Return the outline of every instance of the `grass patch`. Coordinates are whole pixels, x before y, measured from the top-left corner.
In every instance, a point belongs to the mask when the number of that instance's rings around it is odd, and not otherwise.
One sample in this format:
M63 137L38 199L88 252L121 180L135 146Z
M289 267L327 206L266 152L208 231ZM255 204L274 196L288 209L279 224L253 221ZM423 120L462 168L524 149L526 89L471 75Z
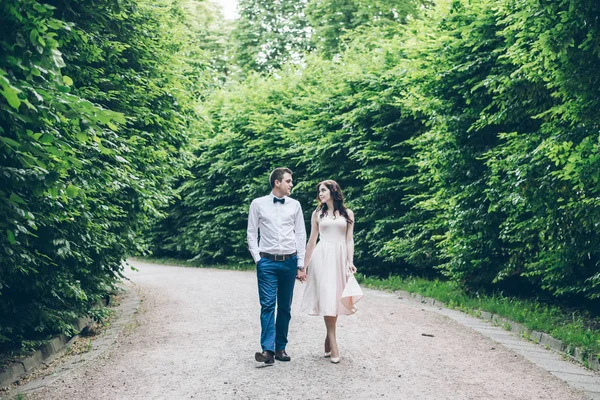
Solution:
M192 260L171 258L149 257L145 257L136 256L128 259L135 261L146 262L155 264L175 266L180 266L194 268L210 268L232 270L255 270L255 265L251 263L247 263L239 264L240 263L208 265L197 260L190 259Z
M582 311L567 310L559 307L537 302L533 300L526 300L498 295L467 294L458 284L451 282L410 277L391 276L386 279L379 279L357 274L358 281L370 288L389 290L403 290L411 293L415 293L444 302L448 307L475 314L479 311L486 311L519 323L532 330L546 333L571 347L577 347L587 354L595 354L600 357L600 319L592 316Z

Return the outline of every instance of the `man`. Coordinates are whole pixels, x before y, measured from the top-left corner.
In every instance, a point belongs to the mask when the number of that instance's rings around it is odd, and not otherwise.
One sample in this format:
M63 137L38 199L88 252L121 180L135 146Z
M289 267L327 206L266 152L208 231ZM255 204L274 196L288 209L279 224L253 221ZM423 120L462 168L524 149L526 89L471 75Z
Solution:
M269 175L272 192L268 195L253 200L250 206L247 233L248 247L257 266L257 275L261 312L261 343L262 351L255 354L256 361L273 364L275 359L282 361L291 361L290 357L286 352L288 328L291 317L291 306L295 279L305 280L304 262L306 238L306 233L302 210L299 202L289 197L293 186L292 171L287 168L277 168ZM277 315L275 321L275 306L277 302Z

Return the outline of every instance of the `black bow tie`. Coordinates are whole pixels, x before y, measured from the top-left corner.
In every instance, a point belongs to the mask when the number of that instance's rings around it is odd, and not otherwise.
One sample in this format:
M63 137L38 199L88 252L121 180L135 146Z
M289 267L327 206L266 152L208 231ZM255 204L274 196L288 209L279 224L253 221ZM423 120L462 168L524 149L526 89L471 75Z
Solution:
M285 202L285 198L280 198L282 199L275 197L273 199L273 203L281 202L279 203L284 204Z

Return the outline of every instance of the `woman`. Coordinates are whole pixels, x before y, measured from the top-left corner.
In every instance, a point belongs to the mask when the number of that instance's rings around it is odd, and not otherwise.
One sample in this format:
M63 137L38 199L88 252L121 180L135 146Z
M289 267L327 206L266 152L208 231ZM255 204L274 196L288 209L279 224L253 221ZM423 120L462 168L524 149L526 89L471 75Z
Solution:
M327 333L325 341L325 357L330 357L331 363L339 363L340 355L336 339L336 324L338 315L348 315L356 312L354 304L364 296L354 276L356 269L353 262L354 254L354 243L353 239L354 217L353 212L345 207L341 187L334 180L326 180L317 185L317 198L319 205L312 215L310 236L306 249L307 282L302 303L302 310L307 312L311 315L324 316ZM317 245L318 235L320 240Z

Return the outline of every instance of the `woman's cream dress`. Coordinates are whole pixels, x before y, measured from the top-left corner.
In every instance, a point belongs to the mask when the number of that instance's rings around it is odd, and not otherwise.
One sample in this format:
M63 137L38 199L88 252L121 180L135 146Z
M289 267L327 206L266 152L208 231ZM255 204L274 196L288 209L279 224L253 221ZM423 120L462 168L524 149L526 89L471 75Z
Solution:
M343 216L333 217L326 215L318 220L319 232L319 241L316 246L307 269L308 278L301 306L301 310L311 315L326 316L348 315L356 312L355 304L363 297L363 293L353 274L348 271L346 238L347 222Z

